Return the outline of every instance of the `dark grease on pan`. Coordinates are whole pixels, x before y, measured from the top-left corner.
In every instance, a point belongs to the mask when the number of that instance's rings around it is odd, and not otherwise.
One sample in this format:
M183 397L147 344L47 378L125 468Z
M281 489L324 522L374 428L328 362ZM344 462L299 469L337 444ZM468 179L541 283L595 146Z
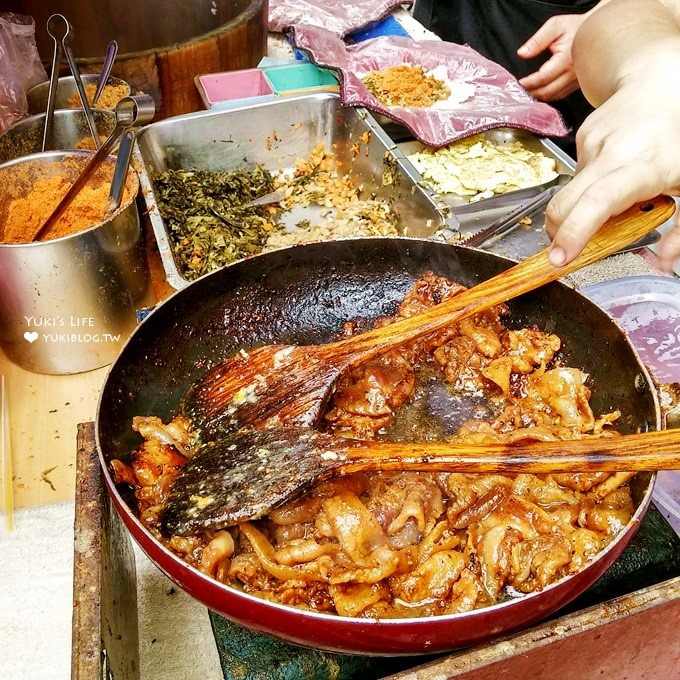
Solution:
M441 379L432 366L426 364L416 370L416 382L413 397L396 411L394 420L380 434L380 438L390 441L440 441L455 434L465 422L475 419L493 420L501 411L488 397L456 392Z

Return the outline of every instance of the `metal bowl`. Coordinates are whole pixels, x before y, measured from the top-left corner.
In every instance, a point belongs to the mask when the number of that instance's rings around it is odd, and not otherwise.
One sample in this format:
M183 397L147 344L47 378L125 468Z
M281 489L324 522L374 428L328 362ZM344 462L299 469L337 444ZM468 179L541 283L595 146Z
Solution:
M161 304L138 327L108 373L97 412L97 440L105 483L117 510L131 534L155 564L187 592L213 610L245 626L295 643L341 652L373 654L416 654L441 652L478 643L538 621L557 611L595 582L616 559L633 536L650 502L653 474L639 474L631 485L637 511L623 531L582 570L534 593L485 608L453 615L383 620L344 617L311 612L260 599L208 577L168 550L140 522L129 497L113 483L108 466L113 458L125 458L140 441L130 427L133 415L154 415L168 420L177 410L187 388L221 358L243 348L278 342L300 344L325 342L337 336L344 321L361 316L369 320L390 312L422 272L430 270L469 285L506 270L512 261L485 252L423 240L394 237L338 241L287 248L246 259L200 278ZM600 414L618 407L622 411L621 426L625 431L660 429L660 414L653 382L626 335L604 311L574 290L557 281L510 302L513 324L523 327L535 324L562 337L569 365L579 366L591 375L593 409Z
M49 88L49 80L32 87L27 93L28 109L30 115L44 113L47 107L47 100ZM74 79L72 76L58 78L55 102L55 109L64 109L69 108L68 103L71 98L77 91ZM119 78L111 76L107 81L107 85L123 85L128 89L124 96L131 94L131 87L127 82ZM81 77L84 85L97 82L100 74L82 74ZM80 106L72 108L80 108Z
M113 360L136 324L136 309L150 302L150 279L143 236L136 204L139 181L135 172L130 172L127 179L128 197L111 217L84 230L48 241L10 244L0 242L0 345L10 360L29 371L52 374L76 373L94 369L109 363ZM0 165L0 184L3 188L3 202L0 206L0 241L8 208L12 200L28 194L34 181L66 171L63 159L76 158L79 166L67 168L74 180L93 152L77 152L54 151L30 155ZM105 160L113 172L114 158Z
M21 120L5 130L0 136L0 164L28 155L41 152L45 113L40 113ZM61 109L54 112L52 135L52 146L54 150L83 150L92 149L92 140L85 114L82 109ZM115 126L115 115L112 111L93 109L94 118L100 136L108 136Z

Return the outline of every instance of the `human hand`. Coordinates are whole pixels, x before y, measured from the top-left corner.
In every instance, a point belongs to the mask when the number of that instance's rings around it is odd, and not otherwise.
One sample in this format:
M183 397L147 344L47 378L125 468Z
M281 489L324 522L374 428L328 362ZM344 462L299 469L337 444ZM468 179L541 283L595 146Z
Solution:
M570 261L577 256L593 234L612 216L620 213L635 203L651 198L661 193L680 194L680 92L666 78L673 72L660 67L655 74L647 70L642 77L629 81L588 117L577 133L576 138L578 164L575 178L553 198L546 210L546 228L552 239L550 261L557 266ZM664 236L657 249L660 269L671 271L675 260L680 256L680 221L676 218L675 227ZM674 63L671 58L664 62L668 65Z
M577 30L585 19L585 15L574 14L553 16L545 22L537 32L518 48L517 53L520 57L527 59L536 57L548 49L553 55L535 72L519 80L520 84L527 89L532 96L543 101L552 101L561 99L578 89L578 83L571 54L572 43Z

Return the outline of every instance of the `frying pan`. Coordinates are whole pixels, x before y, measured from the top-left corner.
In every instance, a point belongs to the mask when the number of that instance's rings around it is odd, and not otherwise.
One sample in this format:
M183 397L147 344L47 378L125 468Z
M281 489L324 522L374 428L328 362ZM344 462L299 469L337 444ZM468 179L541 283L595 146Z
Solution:
M412 654L442 652L480 642L543 619L583 592L604 573L632 538L650 502L654 475L639 474L631 484L637 511L625 529L587 567L538 592L482 609L453 615L376 621L314 613L262 600L208 578L163 547L136 519L131 493L114 485L108 468L112 457L126 458L140 440L130 427L134 415L155 415L167 420L178 411L180 400L190 384L221 359L239 349L276 342L295 344L326 342L338 336L343 322L361 317L368 323L379 315L392 313L414 281L428 270L471 286L512 266L511 260L470 248L407 238L379 238L337 241L291 247L244 260L199 279L164 302L137 328L108 373L98 407L96 433L105 482L122 521L150 559L185 591L215 611L247 627L299 644L335 651L369 654ZM653 382L625 334L608 315L575 290L557 281L511 302L511 328L535 325L562 338L568 365L580 368L591 375L592 403L595 414L621 409L619 428L623 433L661 428L661 416Z

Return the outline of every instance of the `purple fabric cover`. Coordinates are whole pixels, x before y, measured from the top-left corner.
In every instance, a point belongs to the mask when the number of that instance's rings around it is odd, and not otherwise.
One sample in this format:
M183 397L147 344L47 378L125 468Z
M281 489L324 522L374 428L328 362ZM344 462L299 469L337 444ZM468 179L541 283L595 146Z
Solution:
M344 3L339 0L269 0L269 32L281 32L292 26L315 26L324 27L341 38L352 32L384 17L399 6L412 3L401 0L354 0L350 3Z
M315 64L340 71L340 94L343 105L361 106L395 120L409 129L417 139L429 146L440 147L485 130L500 127L520 128L541 136L561 137L569 131L559 112L548 104L535 100L508 71L467 46L441 41L415 41L409 38L394 36L380 37L353 45L347 45L335 34L322 28L309 26L295 26L290 29L295 47L307 52ZM365 87L359 76L371 71L381 70L401 64L420 66L427 72L440 65L445 65L450 86L455 89L456 82L474 85L474 95L466 101L456 104L447 104L447 109L392 107L383 106Z

